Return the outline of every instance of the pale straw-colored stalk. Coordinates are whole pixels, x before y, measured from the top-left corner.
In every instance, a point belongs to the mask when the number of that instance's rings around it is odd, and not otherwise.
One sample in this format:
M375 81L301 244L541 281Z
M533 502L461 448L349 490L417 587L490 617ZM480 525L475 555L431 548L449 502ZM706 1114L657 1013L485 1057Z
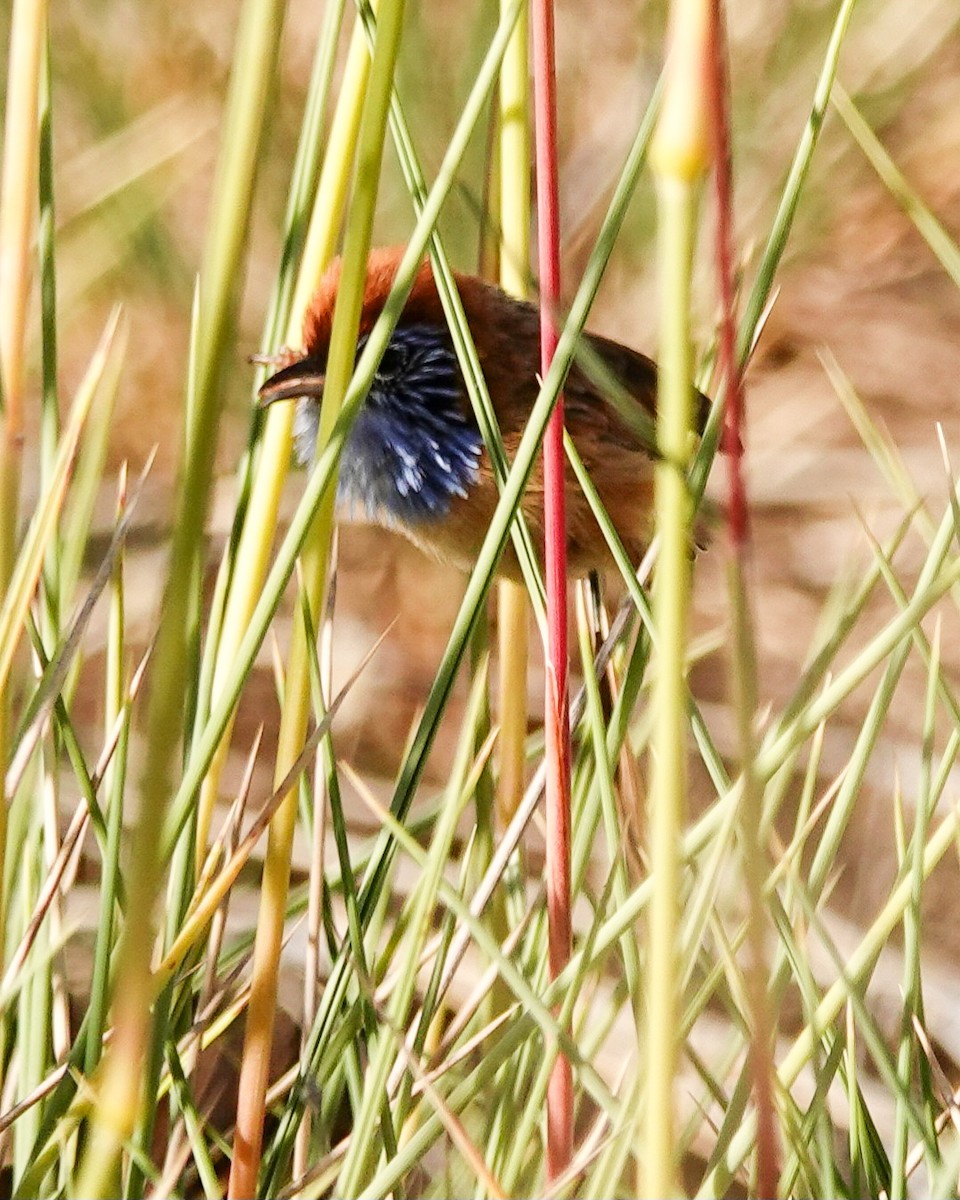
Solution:
M711 18L709 0L674 0L670 13L663 104L651 148L651 162L657 187L661 312L658 441L661 458L655 469L656 528L660 544L653 587L656 683L654 688L649 809L649 857L654 875L650 909L645 1054L647 1078L639 1191L642 1196L661 1197L676 1194L678 1166L673 1092L679 1054L678 1027L681 1008L678 929L681 888L681 845L686 809L687 767L687 626L690 603L693 506L687 476L691 458L692 364L689 324L690 280L699 188L709 160L705 82Z
M248 507L249 516L240 536L217 654L212 694L213 703L221 696L264 583L291 451L294 408L288 404L276 404L268 410ZM285 339L290 346L299 345L303 316L321 274L333 256L350 182L350 174L371 60L361 24L357 22L351 41L316 194L291 307ZM197 838L197 861L203 860L232 726L231 716L203 782L198 809Z
M354 188L344 246L343 267L334 313L317 444L317 456L322 455L331 438L352 375L386 130L404 8L403 0L384 0L378 12L377 33L359 132ZM270 825L254 954L253 974L241 1069L237 1119L229 1191L230 1197L243 1197L256 1193L269 1060L276 1001L276 988L290 871L290 858L297 814L296 789L292 789ZM303 621L296 621L289 656L278 743L275 777L278 784L302 749L310 707L308 631ZM334 490L329 488L305 540L301 555L306 606L316 629L327 582L327 567L333 523Z
M27 314L33 270L31 260L35 224L39 146L38 118L40 98L42 54L47 20L46 0L15 0L11 14L2 172L0 180L0 404L3 410L0 431L0 600L5 599L13 575L20 506L19 497L23 452ZM6 775L9 758L10 694L6 680L0 682L0 780ZM6 841L6 803L0 803L0 874L2 878ZM0 897L0 957L6 921Z
M525 6L514 28L501 68L499 96L500 114L499 147L500 161L500 285L510 294L525 299L528 291L530 206L530 153L527 13ZM500 735L498 749L500 771L497 794L498 828L506 828L523 795L527 717L528 606L525 588L519 583L503 579L498 586L499 710ZM501 0L502 16L509 0Z
M248 0L241 13L221 150L211 209L211 230L201 278L196 367L191 403L185 412L185 455L173 523L171 553L160 624L153 657L139 813L130 850L126 921L119 946L113 1002L113 1039L101 1067L91 1128L79 1174L79 1193L91 1197L116 1194L122 1147L136 1128L151 1028L154 910L166 864L158 852L183 728L188 662L189 629L196 618L199 566L223 395L220 385L221 365L236 306L260 143L281 28L281 0Z

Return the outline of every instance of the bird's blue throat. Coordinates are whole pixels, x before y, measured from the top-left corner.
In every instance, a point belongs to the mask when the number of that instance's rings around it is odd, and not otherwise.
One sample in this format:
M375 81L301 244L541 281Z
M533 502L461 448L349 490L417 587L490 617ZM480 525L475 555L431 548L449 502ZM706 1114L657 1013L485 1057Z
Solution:
M456 497L465 497L477 479L482 440L464 397L460 370L446 331L420 323L396 329L345 444L341 460L337 498L338 506L353 516L388 525L415 525L444 519ZM298 403L294 432L299 459L306 464L312 460L316 439L319 407L314 400L304 399ZM365 337L358 344L358 357L365 343Z

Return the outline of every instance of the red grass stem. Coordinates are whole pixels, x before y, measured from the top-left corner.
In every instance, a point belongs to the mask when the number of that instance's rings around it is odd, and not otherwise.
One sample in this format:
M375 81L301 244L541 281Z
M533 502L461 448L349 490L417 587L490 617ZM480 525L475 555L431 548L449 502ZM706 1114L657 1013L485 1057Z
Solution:
M756 686L749 605L744 588L744 560L749 540L748 510L743 469L744 376L736 353L732 218L732 167L727 40L722 0L713 0L707 79L714 172L716 211L715 254L720 313L718 365L720 380L726 397L724 441L728 464L728 527L732 556L732 596L735 607L735 704L738 709L744 777L744 826L755 831L754 809L758 804L753 768ZM762 847L744 838L745 869L750 876L750 934L751 958L747 988L752 1016L751 1069L757 1120L756 1194L761 1197L777 1195L779 1157L773 1088L772 1023L766 991L765 917L762 908Z
M748 511L743 473L743 379L736 353L736 344L732 220L732 158L730 142L729 82L727 67L727 45L722 0L714 0L714 12L710 27L711 42L707 78L714 173L716 212L716 231L715 246L718 288L721 308L718 353L718 372L725 391L724 436L723 442L728 464L728 523L729 533L735 552L745 546L749 536Z
M570 759L568 713L568 682L565 478L563 438L564 403L561 392L546 430L543 445L544 479L545 561L548 634L545 709L546 767L546 849L549 961L551 979L557 977L569 960L571 949L570 846ZM559 210L557 178L555 66L552 0L533 0L531 11L534 70L534 97L537 182L538 266L540 282L541 374L545 379L557 345L556 315L560 301ZM573 1151L573 1089L570 1063L561 1053L556 1059L547 1091L547 1179L556 1179L565 1171Z

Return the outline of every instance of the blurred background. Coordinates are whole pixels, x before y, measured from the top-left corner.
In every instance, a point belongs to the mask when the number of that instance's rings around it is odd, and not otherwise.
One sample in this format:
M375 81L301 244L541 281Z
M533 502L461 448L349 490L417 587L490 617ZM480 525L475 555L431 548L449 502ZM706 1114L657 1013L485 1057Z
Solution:
M790 692L809 651L829 591L841 578L855 580L871 557L871 537L888 537L904 514L844 410L827 369L840 370L897 446L919 490L939 512L948 494L936 423L955 461L960 461L960 291L877 175L836 111L831 108L781 271L778 292L749 372L747 450L753 541L752 579L762 702L775 705ZM221 0L173 0L154 6L132 0L77 0L52 7L61 395L72 395L111 306L120 301L132 325L101 508L104 537L112 522L115 472L125 460L137 471L155 446L157 457L129 553L128 604L145 637L154 626L179 449L192 291L201 258L237 13ZM339 720L338 747L371 781L388 780L433 676L463 583L386 532L346 527L341 534L336 668L345 677L389 622L396 620L375 669L362 676ZM839 79L908 180L954 239L960 232L960 11L954 0L861 0L843 53ZM565 286L573 290L658 72L666 6L630 0L566 1L557 18ZM737 236L744 277L749 280L805 121L836 8L825 0L733 0L729 7L734 113ZM288 180L322 8L306 0L291 0L260 182L219 453L217 496L211 517L209 566L214 570L233 511L236 469L249 433L252 374L246 356L260 348L261 326L276 272ZM898 787L908 804L917 783L924 677L907 671L840 861L831 914L842 945L842 924L868 922L895 869L893 795ZM490 0L425 0L409 4L400 86L427 173L437 167L496 14ZM657 321L650 180L638 190L589 327L655 355ZM693 668L692 684L722 750L734 748L723 646L726 618L723 531L718 529L696 566L696 628L708 650ZM941 1046L960 1063L960 1030L950 997L960 945L960 905L954 861L929 886L930 1023ZM478 134L441 227L458 268L475 272L480 264L488 143ZM255 725L278 715L269 644L241 712L236 763L223 779L229 796ZM409 202L389 150L376 240L402 241L412 225ZM92 745L99 736L103 633L94 633L77 717L89 719ZM855 695L827 733L822 770L845 760L864 714ZM710 350L715 311L707 253L700 254L695 305L700 355ZM919 542L907 541L897 558L903 578L919 560ZM441 737L431 762L434 779L443 779L451 745ZM947 614L945 659L958 668L956 629ZM542 676L535 662L530 673L531 708L542 707ZM722 498L724 463L718 459L710 492ZM25 488L31 490L35 426L27 450ZM295 472L288 481L288 513L303 483ZM877 599L876 623L889 617L893 603Z

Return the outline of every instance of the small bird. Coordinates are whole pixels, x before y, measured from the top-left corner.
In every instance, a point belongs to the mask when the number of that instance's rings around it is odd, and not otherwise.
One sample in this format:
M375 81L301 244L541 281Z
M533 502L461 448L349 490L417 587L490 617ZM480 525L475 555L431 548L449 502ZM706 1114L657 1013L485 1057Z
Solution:
M432 556L468 571L474 564L499 498L493 472L464 384L429 262L424 262L342 451L337 496L338 514L395 529ZM575 360L564 383L565 425L632 561L638 563L652 533L653 464L657 456L652 444L627 425ZM535 307L476 277L457 274L456 281L508 457L512 461L539 389L539 314ZM341 274L341 260L334 260L321 281L305 317L302 357L285 350L275 361L285 363L260 389L261 404L297 398L294 432L297 459L306 467L314 458L334 307ZM595 334L583 334L589 348L649 419L656 414L657 365L643 354ZM577 576L612 562L604 538L570 466L566 466L566 502L569 572ZM357 347L358 356L387 299L403 253L403 246L374 249L369 258ZM536 548L543 552L543 471L538 456L521 504ZM519 563L509 542L500 562L500 573L519 579ZM698 432L703 427L710 401L696 392Z

